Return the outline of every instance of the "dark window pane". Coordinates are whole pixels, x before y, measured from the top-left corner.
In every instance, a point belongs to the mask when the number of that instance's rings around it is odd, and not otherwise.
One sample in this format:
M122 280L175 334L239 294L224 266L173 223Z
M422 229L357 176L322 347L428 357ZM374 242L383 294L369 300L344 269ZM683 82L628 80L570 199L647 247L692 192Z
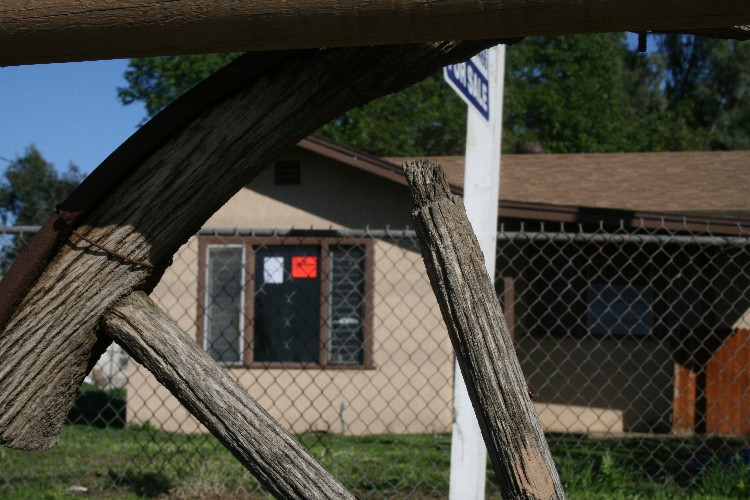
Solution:
M260 247L255 250L256 267L255 272L254 361L275 362L319 362L320 348L320 305L319 248L315 246L292 246L288 247Z
M243 248L235 246L229 247L208 247L208 271L206 305L206 322L205 326L207 351L216 361L225 362L241 362L242 315L243 279Z
M330 336L328 346L328 358L330 364L364 364L364 342L363 328L364 324L365 254L363 247L347 246L330 247L332 265L330 307Z
M595 334L632 334L643 335L651 333L653 324L652 310L652 294L649 287L627 284L593 282L587 290L588 307L587 320L589 331Z

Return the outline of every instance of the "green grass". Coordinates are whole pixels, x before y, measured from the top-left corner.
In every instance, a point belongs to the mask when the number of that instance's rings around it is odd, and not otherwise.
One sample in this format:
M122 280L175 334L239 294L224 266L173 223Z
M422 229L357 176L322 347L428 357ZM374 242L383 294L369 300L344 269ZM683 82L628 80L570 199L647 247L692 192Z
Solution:
M209 435L188 436L161 432L149 426L131 426L124 429L107 429L70 425L64 428L60 445L44 452L22 452L0 448L0 498L37 499L79 498L67 489L78 484L88 489L87 498L139 498L160 496L168 492L173 498L225 498L246 497L249 492L258 498L266 498L255 480ZM690 439L595 439L566 436L549 436L549 443L568 495L571 499L618 498L750 498L750 468L734 454L747 444L746 440ZM447 496L449 477L450 435L426 435L346 437L328 434L309 433L299 437L319 460L361 498L440 498ZM492 471L488 471L488 496L499 498Z

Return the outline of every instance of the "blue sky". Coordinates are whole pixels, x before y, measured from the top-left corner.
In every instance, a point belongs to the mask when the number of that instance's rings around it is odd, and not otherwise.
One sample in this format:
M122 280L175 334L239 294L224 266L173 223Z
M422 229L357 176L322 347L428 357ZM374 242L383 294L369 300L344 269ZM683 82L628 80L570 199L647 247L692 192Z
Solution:
M127 65L127 60L38 65L0 68L0 157L10 161L23 154L27 146L34 143L45 158L59 168L65 169L71 161L88 174L134 132L146 113L141 104L121 105L115 93L118 86L125 86L123 75ZM8 163L0 159L0 172Z

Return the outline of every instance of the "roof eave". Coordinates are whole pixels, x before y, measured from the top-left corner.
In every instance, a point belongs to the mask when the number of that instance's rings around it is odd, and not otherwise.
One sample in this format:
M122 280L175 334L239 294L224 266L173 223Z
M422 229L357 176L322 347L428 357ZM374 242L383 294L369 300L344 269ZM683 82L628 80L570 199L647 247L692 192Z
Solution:
M750 228L750 220L742 218L722 217L710 217L676 213L667 213L613 209L579 206L566 206L505 200L500 200L498 206L498 216L500 220L514 219L587 224L599 224L604 220L609 227L616 225L629 229L641 228L645 229L690 232L703 232L709 229L712 233L726 235L744 235L743 227ZM299 142L298 146L306 150L389 180L404 186L408 185L402 167L396 164L318 136L310 136ZM452 192L460 196L463 192L462 187L451 185Z

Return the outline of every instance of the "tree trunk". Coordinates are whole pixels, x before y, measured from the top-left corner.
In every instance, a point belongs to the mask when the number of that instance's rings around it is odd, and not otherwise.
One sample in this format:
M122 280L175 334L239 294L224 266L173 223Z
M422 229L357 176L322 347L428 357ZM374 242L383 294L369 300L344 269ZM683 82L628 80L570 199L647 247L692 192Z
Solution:
M345 111L381 95L394 92L419 81L446 64L467 58L493 42L451 42L434 44L303 51L280 62L186 124L147 158L125 166L129 172L85 218L77 231L102 246L133 259L157 264L168 262L179 246L190 238L212 214L283 151ZM116 301L135 290L149 288L158 277L158 271L124 261L73 236L56 253L18 306L0 337L0 443L14 448L43 449L56 444L62 423L92 362L97 359L102 348L93 332L100 317ZM107 177L107 168L89 177Z
M424 159L405 164L407 180L416 206L413 216L430 282L437 298L463 375L502 494L506 498L564 498L564 493L523 375L492 283L487 273L483 255L459 197L453 196L441 167Z
M445 40L475 40L578 33L674 30L724 27L750 23L746 0L724 0L713 2L702 0L483 0L422 1L406 0L351 2L320 0L229 2L206 0L157 1L151 0L108 0L104 2L84 2L73 0L4 0L0 5L0 66L24 64L198 53L430 42ZM743 35L740 30L728 36Z
M295 498L354 498L341 483L320 465L303 446L290 436L221 368L143 292L135 292L116 303L103 317L100 325L103 331L127 351L132 358L144 366L258 479L262 485L278 498L290 499Z

